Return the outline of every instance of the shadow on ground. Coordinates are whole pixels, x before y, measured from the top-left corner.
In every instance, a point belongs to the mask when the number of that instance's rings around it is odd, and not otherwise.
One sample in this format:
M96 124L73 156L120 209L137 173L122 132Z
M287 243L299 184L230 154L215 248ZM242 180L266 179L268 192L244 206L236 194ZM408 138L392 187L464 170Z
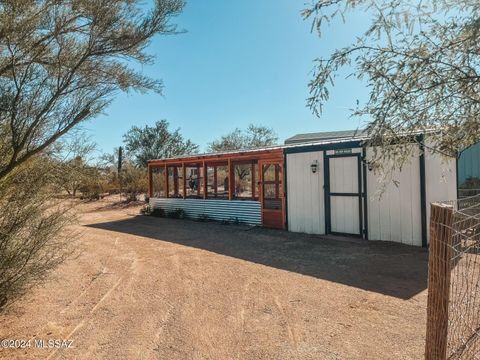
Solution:
M94 228L126 233L196 248L280 269L404 299L408 299L427 288L427 252L423 249L392 243L342 240L304 234L234 225L224 225L217 223L157 218L140 215L129 219L86 225Z

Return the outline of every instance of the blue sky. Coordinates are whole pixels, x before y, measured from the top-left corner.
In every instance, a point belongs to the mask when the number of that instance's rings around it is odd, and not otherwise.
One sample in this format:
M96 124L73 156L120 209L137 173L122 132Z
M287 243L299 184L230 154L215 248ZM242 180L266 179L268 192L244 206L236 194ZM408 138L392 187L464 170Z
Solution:
M201 146L202 152L210 141L239 127L244 129L251 123L272 127L277 133L281 142L296 133L352 129L361 126L361 121L350 117L349 109L355 105L356 100L365 100L368 89L355 79L339 79L320 119L305 106L314 58L327 55L336 47L348 44L365 26L368 18L358 13L352 13L346 26L339 22L331 25L320 40L317 34L310 32L311 22L302 20L300 13L304 6L304 1L286 0L245 0L241 1L219 0L189 0L182 15L172 20L186 33L172 36L157 36L147 50L156 56L154 65L142 67L141 71L152 77L163 80L165 87L163 95L130 93L119 94L103 115L89 122L84 126L101 150L109 152L114 148L122 144L122 136L132 125L143 126L161 119L167 119L173 128L180 128L183 135Z

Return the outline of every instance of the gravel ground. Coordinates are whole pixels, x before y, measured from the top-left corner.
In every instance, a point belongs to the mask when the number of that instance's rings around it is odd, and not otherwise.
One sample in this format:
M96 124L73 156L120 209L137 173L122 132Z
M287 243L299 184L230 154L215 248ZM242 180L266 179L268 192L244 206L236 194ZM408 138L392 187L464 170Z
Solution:
M155 359L419 359L423 357L426 316L427 254L425 250L395 244L313 236L239 226L138 216L139 206L124 208L105 200L80 206L81 218L76 228L81 234L79 241L80 255L68 261L55 271L50 281L36 289L1 316L0 339L48 340L59 339L74 340L68 349L0 349L0 358Z

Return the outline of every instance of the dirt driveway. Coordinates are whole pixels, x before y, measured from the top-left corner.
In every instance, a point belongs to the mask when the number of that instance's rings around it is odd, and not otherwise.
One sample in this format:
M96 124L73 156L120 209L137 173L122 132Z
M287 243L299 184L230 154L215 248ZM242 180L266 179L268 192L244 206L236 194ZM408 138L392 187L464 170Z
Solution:
M420 359L423 355L425 324L427 255L425 250L392 244L324 239L320 237L247 227L138 216L138 208L118 209L104 201L84 206L80 225L76 226L81 232L81 255L62 265L54 275L55 279L36 289L7 313L0 315L0 338L21 339L73 339L72 348L59 350L45 349L0 350L0 357L6 358L153 359Z

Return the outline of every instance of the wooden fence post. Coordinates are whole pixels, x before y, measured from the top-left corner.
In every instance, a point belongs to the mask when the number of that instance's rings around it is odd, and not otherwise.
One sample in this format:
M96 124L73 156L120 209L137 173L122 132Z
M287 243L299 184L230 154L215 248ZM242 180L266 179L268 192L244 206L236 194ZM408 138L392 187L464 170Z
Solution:
M148 170L148 194L149 198L153 197L153 176L152 171L153 173L153 168L149 163L147 168Z
M428 275L427 327L425 351L425 359L430 360L446 360L447 352L448 320L448 314L450 287L450 278L452 267L452 231L453 207L439 204L431 204L430 233Z

